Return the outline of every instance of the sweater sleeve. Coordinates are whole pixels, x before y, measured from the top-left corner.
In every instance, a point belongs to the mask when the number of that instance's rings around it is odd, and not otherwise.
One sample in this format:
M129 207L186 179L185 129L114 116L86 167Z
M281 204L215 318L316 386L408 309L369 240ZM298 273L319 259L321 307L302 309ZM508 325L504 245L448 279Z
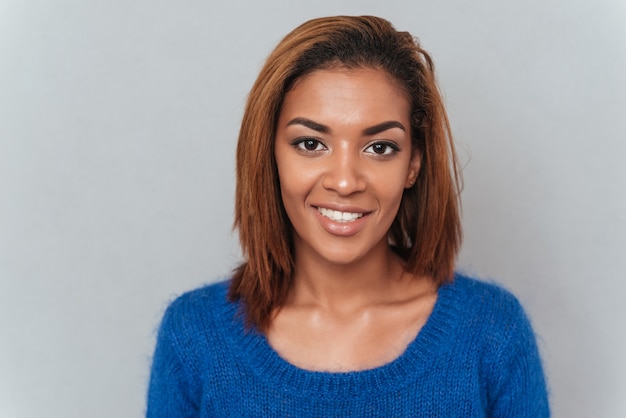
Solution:
M489 399L491 417L518 417L541 418L550 416L546 385L541 362L534 334L529 321L521 306L517 300L513 300L513 307L512 314L508 318L505 330L508 335L503 345L496 352L495 359L492 364L487 365L490 378Z
M159 331L151 371L148 393L146 418L153 418L167 417L171 418L194 417L198 416L198 407L193 400L193 377L191 371L187 369L188 362L184 360L185 356L185 336L184 321L175 301L167 310L164 316Z

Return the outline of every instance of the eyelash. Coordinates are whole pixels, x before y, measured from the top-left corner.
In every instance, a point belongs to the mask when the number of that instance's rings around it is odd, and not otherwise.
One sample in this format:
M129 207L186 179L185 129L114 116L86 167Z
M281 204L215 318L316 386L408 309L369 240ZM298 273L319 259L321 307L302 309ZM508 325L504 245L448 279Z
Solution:
M369 145L365 149L366 152L381 157L388 157L400 151L400 148L394 143L386 141L378 141ZM291 144L302 152L315 153L320 152L327 148L323 142L315 138L299 138ZM375 152L373 148L379 146L385 147L382 153ZM307 145L315 147L311 149L307 148ZM321 145L322 149L318 149ZM372 149L371 151L367 151L368 149Z
M365 150L372 149L372 154L383 157L390 156L400 151L399 147L395 144L391 142L382 141L378 141L368 146ZM381 146L386 147L383 152L384 153L380 153L373 151L373 147L377 147L375 146Z
M327 148L319 139L306 137L304 138L299 138L291 144L299 150L305 152L319 152L323 149L316 149L321 145L325 149ZM306 142L312 145L316 145L314 149L310 149L306 148Z

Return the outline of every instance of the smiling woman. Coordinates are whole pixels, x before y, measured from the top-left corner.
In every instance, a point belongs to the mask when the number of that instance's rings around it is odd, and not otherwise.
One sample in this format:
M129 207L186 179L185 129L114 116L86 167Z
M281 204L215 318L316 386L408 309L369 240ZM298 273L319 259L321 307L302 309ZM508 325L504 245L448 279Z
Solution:
M387 21L374 17L334 17L307 21L284 38L267 60L249 96L240 131L237 156L236 224L245 258L231 280L192 291L175 300L164 315L153 363L148 402L148 417L265 416L490 416L541 417L549 415L544 377L531 326L517 300L504 289L453 273L460 240L457 163L446 114L437 88L431 58L408 33L396 31Z
M294 230L294 251L299 261L312 257L343 265L356 262L366 256L375 266L390 255L387 234L396 216L405 187L409 187L418 175L421 157L418 150L412 149L410 127L410 108L407 98L394 84L384 70L362 69L347 70L339 68L316 71L300 79L285 96L276 130L275 153L283 205Z

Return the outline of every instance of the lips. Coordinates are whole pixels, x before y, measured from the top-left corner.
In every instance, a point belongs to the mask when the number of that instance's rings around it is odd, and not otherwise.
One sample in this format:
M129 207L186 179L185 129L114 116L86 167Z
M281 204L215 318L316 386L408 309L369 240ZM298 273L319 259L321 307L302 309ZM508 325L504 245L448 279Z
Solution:
M345 206L333 205L331 209L330 205L319 206L316 205L312 207L321 227L332 235L346 237L352 236L357 234L365 227L368 222L369 216L372 212L356 206Z
M353 222L365 215L361 212L351 212L335 210L327 208L319 207L317 208L319 213L325 217L335 222L342 223Z

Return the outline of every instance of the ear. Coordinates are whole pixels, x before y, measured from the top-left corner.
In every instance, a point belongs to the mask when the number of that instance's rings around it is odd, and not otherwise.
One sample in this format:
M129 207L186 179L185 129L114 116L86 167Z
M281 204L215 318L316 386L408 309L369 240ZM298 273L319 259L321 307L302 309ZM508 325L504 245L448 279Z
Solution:
M419 174L420 168L421 167L422 153L418 150L414 150L413 154L410 162L405 185L405 188L411 188L414 184Z

